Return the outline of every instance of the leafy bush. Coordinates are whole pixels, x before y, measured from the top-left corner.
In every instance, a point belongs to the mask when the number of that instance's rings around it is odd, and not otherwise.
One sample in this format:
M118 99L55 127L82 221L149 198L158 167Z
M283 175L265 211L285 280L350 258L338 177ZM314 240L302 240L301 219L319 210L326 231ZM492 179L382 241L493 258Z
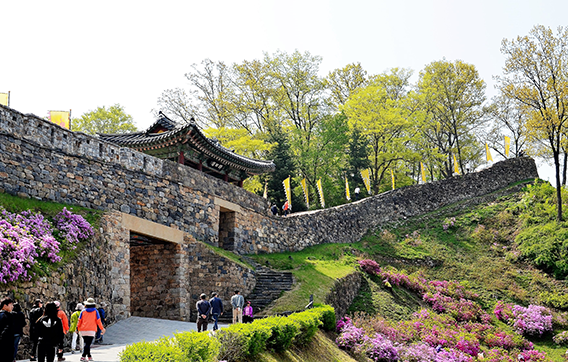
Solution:
M294 339L299 334L300 327L298 323L286 317L272 317L270 318L262 319L254 322L255 324L265 326L271 329L271 336L266 341L266 348L278 352L286 351L293 343Z
M563 294L547 292L544 292L540 294L540 298L544 304L555 308L567 310L568 308L568 296L567 294Z
M208 334L193 331L191 332L174 333L174 338L184 355L189 361L202 362L210 362L215 361L220 349L220 344L218 340L209 336Z
M323 324L320 319L321 315L317 309L313 309L307 311L291 314L288 318L298 323L300 327L300 332L296 338L296 344L301 345L307 345L312 339L316 333L319 327Z
M563 331L563 332L556 334L553 338L554 343L558 344L559 345L564 346L568 345L568 331Z
M172 338L164 337L154 342L145 342L145 341L126 346L126 348L119 355L120 361L123 362L191 362L195 360L189 360Z
M317 305L312 311L320 314L319 320L323 323L322 328L327 331L333 331L336 326L336 317L334 308L330 306L326 305Z
M245 359L247 354L247 350L246 339L245 335L236 330L231 329L227 328L224 328L217 331L215 335L220 344L220 348L218 358L219 360L232 361L241 361Z

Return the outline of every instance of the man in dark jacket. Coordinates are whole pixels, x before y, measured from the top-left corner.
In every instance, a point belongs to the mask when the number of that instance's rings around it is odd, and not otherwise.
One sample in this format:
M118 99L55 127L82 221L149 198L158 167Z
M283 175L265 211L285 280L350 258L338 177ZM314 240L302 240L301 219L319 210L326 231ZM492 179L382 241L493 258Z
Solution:
M13 300L9 298L4 298L0 303L0 351L2 351L0 354L0 362L12 362L14 353L14 336L13 319L11 315L13 307Z
M31 354L30 361L36 361L36 357L38 340L37 326L36 323L43 315L44 310L43 309L43 303L41 299L36 299L34 304L34 308L29 312L30 328L30 338L32 345L32 349Z
M212 297L209 302L211 306L211 312L214 323L213 330L218 330L218 318L223 314L224 310L222 300L218 297L216 292L212 292Z
M207 327L209 315L211 310L211 305L206 299L205 293L200 295L201 300L196 303L197 315L197 328L199 333L203 328L203 331L207 331Z

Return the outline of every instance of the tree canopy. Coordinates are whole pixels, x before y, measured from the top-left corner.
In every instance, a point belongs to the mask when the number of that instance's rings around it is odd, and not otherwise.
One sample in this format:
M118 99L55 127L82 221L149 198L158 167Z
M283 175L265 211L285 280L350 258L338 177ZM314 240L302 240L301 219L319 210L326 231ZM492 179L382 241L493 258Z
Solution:
M71 125L73 131L78 131L93 135L98 133L105 134L115 134L133 132L137 131L137 129L133 122L132 116L129 115L124 112L124 108L119 104L115 104L107 109L105 106L99 107L92 111L85 113L78 118L73 119Z

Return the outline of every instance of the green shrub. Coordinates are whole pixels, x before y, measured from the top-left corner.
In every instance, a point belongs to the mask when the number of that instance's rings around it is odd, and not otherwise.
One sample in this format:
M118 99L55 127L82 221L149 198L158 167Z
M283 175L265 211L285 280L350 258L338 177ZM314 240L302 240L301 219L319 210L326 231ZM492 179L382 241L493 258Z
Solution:
M295 338L299 333L300 329L300 325L293 320L286 317L271 317L255 321L254 324L265 326L271 329L271 335L266 342L266 348L273 351L282 352L288 349L292 344Z
M215 338L219 341L220 345L218 360L228 361L229 362L245 360L247 353L246 336L236 329L224 328L217 331Z
M559 309L567 310L568 308L568 295L564 294L554 293L548 292L544 292L540 294L540 297L543 303L549 306Z
M316 308L313 310L321 314L320 320L323 324L322 328L327 331L334 331L336 327L336 317L334 308L328 305L316 305Z
M164 337L154 342L146 342L144 341L127 346L124 351L119 354L120 362L189 362L193 360L188 360L173 338Z
M190 332L174 333L174 337L179 347L190 361L201 362L210 362L214 361L219 352L220 344L218 340L209 336L207 333L199 333L195 331Z
M234 324L223 330L224 334L226 334L225 338L218 341L222 344L220 358L223 359L228 353L228 349L234 350L236 354L241 355L243 357L236 358L229 355L229 360L234 360L251 359L266 350L266 341L271 337L271 329L267 326L255 322L250 324ZM224 343L230 344L225 348ZM239 345L235 345L237 342ZM239 352L239 346L241 350Z
M296 322L300 325L300 332L296 338L295 344L302 346L308 344L312 339L318 330L319 326L323 324L320 319L321 315L317 310L313 309L307 311L291 314L288 318Z

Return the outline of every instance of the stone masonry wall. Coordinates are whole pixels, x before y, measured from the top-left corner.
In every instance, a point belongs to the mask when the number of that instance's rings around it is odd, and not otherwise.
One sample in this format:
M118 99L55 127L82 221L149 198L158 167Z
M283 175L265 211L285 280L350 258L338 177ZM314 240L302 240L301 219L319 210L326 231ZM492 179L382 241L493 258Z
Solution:
M234 238L234 251L243 254L298 250L321 243L344 243L355 242L370 229L408 217L423 214L448 204L493 192L515 182L538 177L535 162L529 158L518 158L496 163L490 168L482 171L435 182L401 188L338 207L296 214L284 218L268 215L268 204L266 200L240 188L187 167L103 142L96 138L80 133L74 133L31 115L25 115L6 107L0 106L0 190L19 195L106 210L117 210L184 231L191 242L204 241L215 246L219 246L220 199L235 205Z
M343 318L357 295L361 285L361 272L355 272L336 280L332 289L326 297L325 303L334 307L336 315L336 320Z

